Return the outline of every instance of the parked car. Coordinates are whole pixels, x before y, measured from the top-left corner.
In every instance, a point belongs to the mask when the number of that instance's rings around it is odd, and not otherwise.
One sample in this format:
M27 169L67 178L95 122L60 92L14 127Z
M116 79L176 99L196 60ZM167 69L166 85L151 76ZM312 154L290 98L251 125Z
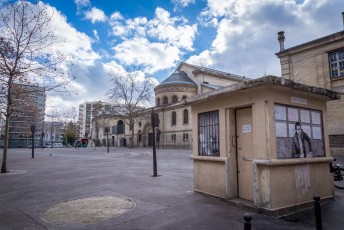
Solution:
M83 143L79 141L76 141L74 144L75 148L82 147L87 147L88 142L87 144L87 142Z
M58 148L63 147L63 144L61 143L53 143L52 147L54 148ZM51 144L49 144L45 147L50 148L51 148Z
M43 146L40 144L36 145L34 145L34 148L44 148L47 146L43 144ZM32 148L32 145L27 146L30 148Z

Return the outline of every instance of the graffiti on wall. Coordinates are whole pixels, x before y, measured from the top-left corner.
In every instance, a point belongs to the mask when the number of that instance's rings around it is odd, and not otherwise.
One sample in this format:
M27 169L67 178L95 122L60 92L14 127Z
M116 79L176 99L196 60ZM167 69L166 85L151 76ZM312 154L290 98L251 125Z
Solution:
M322 115L321 111L298 107L276 104L274 109L275 115L275 121L277 148L277 158L280 159L299 158L316 157L325 156L324 149Z

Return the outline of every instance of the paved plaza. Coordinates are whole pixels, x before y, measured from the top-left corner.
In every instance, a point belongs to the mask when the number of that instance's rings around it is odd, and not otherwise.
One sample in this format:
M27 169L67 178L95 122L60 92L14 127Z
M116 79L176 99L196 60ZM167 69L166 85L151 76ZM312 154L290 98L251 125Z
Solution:
M35 149L35 159L31 159L31 149L9 149L8 160L8 169L10 173L0 175L0 229L121 229L198 229L244 229L243 216L247 211L230 205L225 201L193 192L193 164L190 158L191 150L157 150L158 166L158 177L152 177L152 149L148 148L135 149L121 148L110 148L110 153L103 147L95 149L91 148L75 148ZM253 213L252 229L315 229L314 210L309 210L278 219ZM344 223L344 191L336 189L334 201L322 205L322 216L324 229L343 229Z

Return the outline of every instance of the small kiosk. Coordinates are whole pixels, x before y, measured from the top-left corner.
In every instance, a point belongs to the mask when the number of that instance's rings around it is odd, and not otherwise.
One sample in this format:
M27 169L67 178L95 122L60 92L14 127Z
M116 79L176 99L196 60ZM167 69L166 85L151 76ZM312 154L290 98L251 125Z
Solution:
M330 156L327 128L327 112L326 101L340 99L339 93L321 88L312 87L274 76L268 76L240 83L189 98L186 101L192 106L193 124L193 154L191 158L194 162L194 190L200 192L227 199L234 202L254 207L256 211L276 216L300 210L311 203L315 194L324 199L333 199L333 177L329 170L329 163L333 160Z

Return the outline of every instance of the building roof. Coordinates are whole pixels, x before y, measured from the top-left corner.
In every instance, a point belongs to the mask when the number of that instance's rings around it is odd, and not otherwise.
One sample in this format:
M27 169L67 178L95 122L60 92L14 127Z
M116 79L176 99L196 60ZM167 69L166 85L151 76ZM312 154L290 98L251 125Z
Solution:
M211 89L218 89L223 87L224 86L220 86L211 84L201 83L201 86Z
M299 45L285 49L275 54L279 57L293 52L297 52L297 51L306 49L311 48L317 46L321 46L328 43L333 42L344 39L344 31L342 31L329 35L313 40Z
M216 70L209 68L204 67L191 64L185 62L181 62L177 68L177 70L180 70L183 65L186 65L195 69L192 73L196 75L201 74L205 74L213 76L220 78L228 79L233 81L240 82L246 81L250 79L244 76L242 76L226 72L224 72Z
M297 83L288 79L286 79L274 76L268 75L260 78L238 83L205 93L194 96L186 99L186 103L190 103L201 102L213 97L226 94L230 94L230 93L255 87L260 86L272 86L293 89L299 91L308 93L328 98L331 100L335 100L340 99L340 94L334 91L322 88L310 86L308 85Z
M172 85L185 85L192 86L196 87L197 86L195 82L187 76L187 74L183 71L182 71L177 70L173 73L166 79L157 86L157 87L161 86Z

